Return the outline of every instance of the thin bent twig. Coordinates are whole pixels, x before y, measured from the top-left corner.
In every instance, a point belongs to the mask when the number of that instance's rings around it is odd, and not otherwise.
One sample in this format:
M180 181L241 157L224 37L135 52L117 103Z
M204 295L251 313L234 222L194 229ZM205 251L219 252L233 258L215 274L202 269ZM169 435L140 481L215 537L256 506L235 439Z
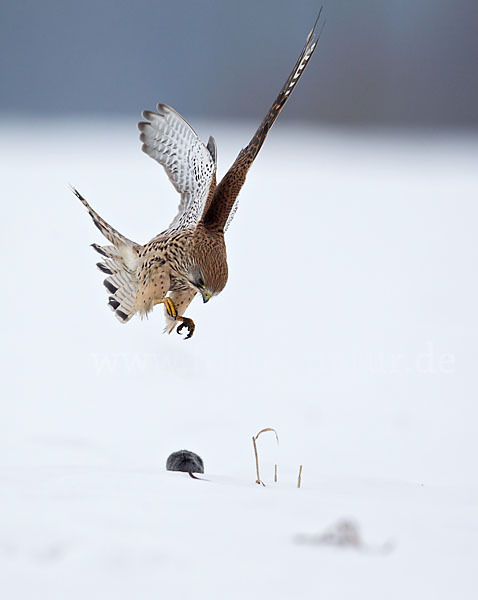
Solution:
M256 435L252 437L253 446L254 450L256 467L256 483L259 485L265 486L264 482L260 479L259 464L259 460L258 456L257 443L256 443L260 435L266 432L273 432L275 435L277 443L279 443L278 435L276 430L272 428L265 428L260 430Z

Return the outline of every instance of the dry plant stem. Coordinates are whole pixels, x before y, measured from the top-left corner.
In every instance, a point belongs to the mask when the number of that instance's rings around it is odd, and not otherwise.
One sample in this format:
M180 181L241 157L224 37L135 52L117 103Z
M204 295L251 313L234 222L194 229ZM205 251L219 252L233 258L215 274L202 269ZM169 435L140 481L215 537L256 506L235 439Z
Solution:
M255 456L256 468L256 483L260 485L261 483L264 487L265 485L261 480L260 478L259 467L258 455L256 442L256 438L254 435L252 438Z
M302 469L302 465L300 465L299 470L297 486L299 488L301 487Z
M274 482L276 482L276 484L278 480L277 473L277 464L275 464L274 473Z
M252 437L253 444L255 456L256 468L256 477L257 475L256 482L257 484L265 486L265 485L260 478L259 469L259 463L257 447L256 441L262 433L270 431L274 433L278 444L279 441L277 433L275 429L271 428L265 428L260 430L256 435Z

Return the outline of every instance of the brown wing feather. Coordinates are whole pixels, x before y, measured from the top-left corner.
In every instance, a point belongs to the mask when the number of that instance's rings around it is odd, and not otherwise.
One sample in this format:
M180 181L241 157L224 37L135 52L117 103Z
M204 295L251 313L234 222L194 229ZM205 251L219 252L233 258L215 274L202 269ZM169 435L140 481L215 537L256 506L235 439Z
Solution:
M213 198L208 202L202 218L204 225L210 229L224 230L226 224L239 192L243 185L248 171L261 148L269 131L282 109L305 69L317 45L320 34L316 36L316 29L322 10L321 8L312 30L309 34L305 45L291 73L268 112L248 145L242 149L231 167L216 188Z

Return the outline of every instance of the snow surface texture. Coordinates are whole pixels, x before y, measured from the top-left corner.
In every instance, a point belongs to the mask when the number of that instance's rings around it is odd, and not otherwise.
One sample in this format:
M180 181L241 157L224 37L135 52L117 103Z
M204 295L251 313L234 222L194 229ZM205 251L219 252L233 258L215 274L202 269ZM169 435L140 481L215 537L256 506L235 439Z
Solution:
M2 201L2 398L0 408L0 595L7 600L24 599L317 599L476 598L478 553L477 469L478 249L478 140L472 136L411 137L310 128L294 129L282 122L272 131L243 188L239 210L227 236L230 278L224 293L206 305L195 299L188 313L198 325L193 340L163 335L162 309L148 320L119 325L110 311L90 243L104 241L66 184L73 183L104 218L129 238L145 242L169 223L180 200L162 170L141 153L134 122L19 122L1 125L0 150ZM203 140L213 133L218 143L221 175L256 127L248 122L233 128L194 123ZM166 456L185 447L204 458L206 482L165 470ZM256 485L251 436L266 426L278 429L280 446L269 432L258 439L264 487ZM295 488L299 464L303 464L302 489ZM274 463L278 464L279 483L273 484Z

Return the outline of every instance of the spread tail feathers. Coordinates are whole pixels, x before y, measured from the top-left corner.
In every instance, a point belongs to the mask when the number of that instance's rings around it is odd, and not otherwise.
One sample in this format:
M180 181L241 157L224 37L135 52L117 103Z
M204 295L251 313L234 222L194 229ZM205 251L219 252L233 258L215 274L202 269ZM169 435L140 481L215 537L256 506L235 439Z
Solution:
M95 224L101 232L113 245L101 246L97 244L92 244L93 248L103 257L103 261L96 264L99 270L109 276L102 282L110 295L108 303L120 322L124 323L130 320L135 312L135 300L138 287L136 273L139 262L137 249L139 245L125 237L113 228L96 213L76 189L72 188L73 192L87 209Z

